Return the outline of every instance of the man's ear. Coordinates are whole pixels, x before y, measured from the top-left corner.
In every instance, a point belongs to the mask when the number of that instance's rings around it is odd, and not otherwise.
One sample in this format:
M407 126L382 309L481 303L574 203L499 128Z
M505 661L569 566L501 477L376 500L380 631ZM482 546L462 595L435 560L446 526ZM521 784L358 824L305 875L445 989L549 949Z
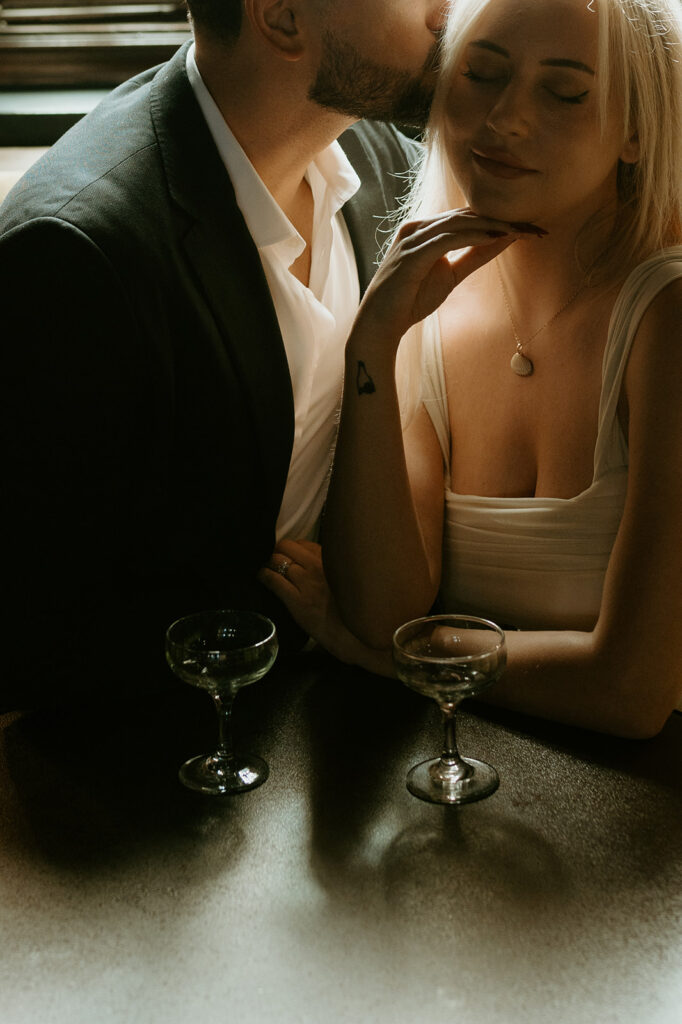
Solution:
M632 164L637 163L640 158L640 146L638 132L635 131L629 138L624 145L620 155L620 160L625 163Z
M255 31L285 60L296 61L302 57L305 49L300 16L300 6L297 0L245 0L245 14L252 24Z

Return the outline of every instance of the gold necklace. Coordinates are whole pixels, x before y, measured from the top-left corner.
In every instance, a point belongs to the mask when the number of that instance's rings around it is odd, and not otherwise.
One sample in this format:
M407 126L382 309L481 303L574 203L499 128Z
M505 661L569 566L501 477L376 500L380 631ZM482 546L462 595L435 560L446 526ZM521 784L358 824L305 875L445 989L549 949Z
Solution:
M516 349L510 361L511 368L516 375L524 377L532 375L534 371L534 365L530 358L525 354L511 310L509 298L497 261L495 261L504 301L516 345ZM526 346L558 318L578 296L585 286L584 280L576 290L557 312L530 336L525 343Z

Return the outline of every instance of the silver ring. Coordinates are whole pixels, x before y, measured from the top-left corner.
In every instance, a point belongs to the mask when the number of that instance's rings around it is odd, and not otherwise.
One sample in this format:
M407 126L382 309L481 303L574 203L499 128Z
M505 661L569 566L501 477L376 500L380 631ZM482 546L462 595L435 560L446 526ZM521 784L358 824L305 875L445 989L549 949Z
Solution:
M274 567L274 570L288 580L288 571L291 564L292 564L290 560L285 560Z

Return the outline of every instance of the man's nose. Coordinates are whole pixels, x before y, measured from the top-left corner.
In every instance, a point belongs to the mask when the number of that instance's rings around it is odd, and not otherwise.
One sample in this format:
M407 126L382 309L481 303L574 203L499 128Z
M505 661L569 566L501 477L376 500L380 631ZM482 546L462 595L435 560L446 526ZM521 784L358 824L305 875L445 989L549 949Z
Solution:
M427 24L430 30L436 35L440 35L445 26L449 5L449 0L436 0L430 6L427 17Z

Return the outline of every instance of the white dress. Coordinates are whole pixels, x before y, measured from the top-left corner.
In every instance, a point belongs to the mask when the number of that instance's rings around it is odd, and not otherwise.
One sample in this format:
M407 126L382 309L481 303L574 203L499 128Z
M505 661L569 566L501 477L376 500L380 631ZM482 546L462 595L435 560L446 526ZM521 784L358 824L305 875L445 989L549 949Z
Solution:
M539 497L504 498L457 494L450 489L450 430L439 326L436 314L424 322L422 332L423 373L422 396L439 439L445 465L445 511L441 597L442 610L477 613L511 627L543 629L592 629L599 613L604 577L624 508L628 473L628 449L616 412L625 367L636 330L647 307L662 288L682 274L682 245L662 251L636 268L624 283L612 313L602 367L602 384L592 484L584 491L570 499ZM680 344L678 336L670 344Z

